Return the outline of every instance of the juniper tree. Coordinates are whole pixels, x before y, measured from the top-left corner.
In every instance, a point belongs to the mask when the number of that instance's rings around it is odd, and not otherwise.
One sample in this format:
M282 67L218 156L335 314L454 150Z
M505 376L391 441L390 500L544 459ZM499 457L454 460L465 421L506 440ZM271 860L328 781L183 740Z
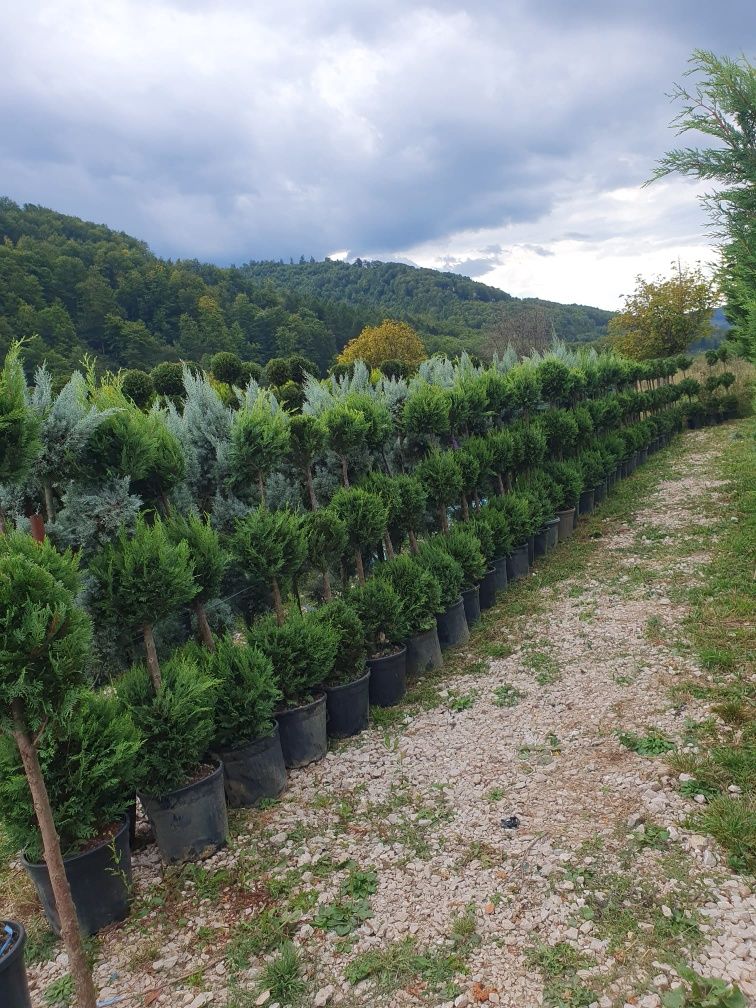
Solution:
M451 504L459 499L462 492L463 481L461 471L453 451L434 451L416 467L415 474L425 487L430 500L436 508L441 529L445 533L449 527L447 509Z
M281 409L274 397L266 391L261 391L252 405L243 407L234 415L231 425L227 458L230 476L229 483L234 490L248 498L251 485L257 485L261 502L265 505L265 479L279 462L289 448L289 418Z
M307 545L308 560L311 566L320 573L323 587L323 597L328 601L332 596L329 571L341 561L347 546L347 525L331 508L327 507L308 513L304 518L304 528Z
M193 570L193 579L198 590L192 602L200 635L205 646L212 652L215 648L213 634L207 617L206 602L218 597L223 576L228 566L230 557L222 547L218 533L211 525L207 517L203 518L193 513L184 516L175 511L165 524L169 537L174 544L186 543Z
M307 548L302 517L289 510L283 510L272 512L261 506L247 514L238 524L231 543L231 548L237 562L242 568L245 577L258 591L268 588L272 594L277 622L283 624L285 617L283 598L289 593L290 587L303 568L307 554Z
M300 414L291 417L290 424L290 454L293 461L300 469L303 474L310 508L314 511L319 507L313 484L312 469L313 462L324 447L325 439L325 431L319 421L313 416L309 414Z
M386 526L388 509L379 496L358 488L341 488L334 495L329 506L345 524L347 537L347 544L354 557L358 579L364 585L365 575L362 550L382 541Z

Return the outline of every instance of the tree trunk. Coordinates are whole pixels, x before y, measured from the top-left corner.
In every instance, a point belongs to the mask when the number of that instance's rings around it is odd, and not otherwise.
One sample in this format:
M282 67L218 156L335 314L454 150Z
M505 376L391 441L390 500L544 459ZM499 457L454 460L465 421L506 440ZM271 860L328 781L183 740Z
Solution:
M280 589L277 578L273 577L271 584L277 623L280 627L285 622L285 614Z
M12 702L13 726L13 735L21 757L32 798L36 816L42 838L45 863L47 867L60 922L61 930L69 961L69 969L74 982L78 1008L96 1008L96 994L89 966L86 958L73 902L47 791L40 767L37 751L26 729L22 702L17 700Z
M341 455L340 458L341 462L342 478L342 485L347 489L350 485L348 473L348 466L346 456Z
M387 530L384 534L383 540L386 553L387 559L394 559L395 553L392 541L390 535Z
M469 508L466 494L463 493L461 496L462 514L464 522L465 521L469 520Z
M355 553L355 561L358 579L361 585L365 585L366 581L365 574L362 556L359 548Z
M497 473L497 479L498 495L505 495L505 489L503 481L501 475Z
M477 487L474 494L475 507L478 512L482 508L481 499Z
M193 604L199 630L201 638L206 648L211 652L215 652L215 646L213 634L207 618L207 615L204 603L197 600Z
M311 465L307 465L305 468L305 476L308 495L311 510L314 511L318 509L318 502L314 490Z
M262 472L258 472L258 487L260 495L262 505L267 506L264 481Z
M410 529L408 531L408 536L410 547L410 549L413 554L417 554L419 551L417 540L414 530Z
M333 598L329 575L327 571L322 571L322 581L323 595L325 602Z
M146 659L154 690L157 695L162 685L162 677L155 644L153 630L151 624L145 623L143 626L143 635L146 653Z
M441 530L445 533L449 531L449 527L448 518L446 511L446 507L443 505L439 505L439 518L440 522Z
M53 493L51 485L46 479L44 482L44 489L46 520L49 523L55 521L56 515Z
M159 494L158 499L163 513L163 517L168 518L171 513L171 505L167 495L163 490Z
M41 515L37 514L32 514L29 516L30 528L30 532L33 539L38 542L44 542L45 538L45 526Z
M4 535L6 532L6 517L4 509L0 506L0 534Z
M512 488L512 477L511 472L507 472L506 477L506 488L507 492L511 492Z

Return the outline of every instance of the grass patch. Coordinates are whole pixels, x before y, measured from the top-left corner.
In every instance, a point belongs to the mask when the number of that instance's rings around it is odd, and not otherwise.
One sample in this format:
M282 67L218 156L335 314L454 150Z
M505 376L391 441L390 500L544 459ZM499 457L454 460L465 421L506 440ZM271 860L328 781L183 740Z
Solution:
M492 698L495 705L503 708L516 706L517 704L526 694L509 683L504 683L493 690Z
M280 948L278 955L262 969L259 979L260 991L270 990L270 1003L277 1002L281 1005L290 1008L300 1005L307 991L307 985L302 976L302 966L299 952L291 942L287 941Z
M642 737L633 732L623 732L618 735L618 739L621 744L632 751L643 756L656 756L661 755L674 749L676 745L662 733L652 730Z
M530 966L539 970L543 976L544 994L544 1004L550 1008L585 1008L597 1000L597 992L586 986L577 975L577 971L586 969L594 965L594 960L564 941L552 946L540 943L530 948L527 953L527 960Z

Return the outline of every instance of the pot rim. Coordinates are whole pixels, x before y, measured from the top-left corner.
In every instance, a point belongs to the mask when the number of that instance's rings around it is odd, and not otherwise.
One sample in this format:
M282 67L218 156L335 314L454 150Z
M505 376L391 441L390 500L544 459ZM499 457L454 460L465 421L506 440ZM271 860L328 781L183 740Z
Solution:
M159 802L166 798L197 787L223 774L224 769L222 760L217 760L218 766L209 774L201 779L185 785L181 787L167 791L160 795L148 795L138 791L137 794L142 802L148 801Z
M292 707L283 708L276 711L274 715L277 719L280 716L310 709L324 702L325 700L325 692L321 691L315 697L315 699L308 703L299 705ZM322 686L317 689L323 690Z
M406 653L407 648L405 644L396 650L386 655L369 656L367 659L368 662L380 662L388 660L392 660L398 657L403 653Z
M566 516L572 514L575 510L575 505L567 508L563 509L557 511L557 515L562 516Z
M130 824L128 815L124 815L120 829L108 840L105 840L85 851L65 857L63 859L64 864L72 863L93 853L113 843L128 829ZM32 868L49 868L44 860L40 862L29 862L25 855L25 851L20 851L20 858L23 865Z
M359 677L346 683L342 683L335 686L323 686L324 690L326 693L338 691L349 688L362 683L367 680L369 680L370 674L370 669L366 667L366 671Z
M22 923L10 918L0 918L0 925L11 930L11 934L7 941L7 946L4 941L0 955L0 964L4 972L22 952L26 941L27 933Z
M464 586L461 590L461 594L464 598L464 595L473 592L479 591L479 583L474 585L466 588Z
M221 754L227 752L234 752L257 743L274 739L279 733L278 724L274 717L273 729L269 732L263 735L253 738L240 741L233 745L215 746L210 753L214 760L222 762L222 758Z

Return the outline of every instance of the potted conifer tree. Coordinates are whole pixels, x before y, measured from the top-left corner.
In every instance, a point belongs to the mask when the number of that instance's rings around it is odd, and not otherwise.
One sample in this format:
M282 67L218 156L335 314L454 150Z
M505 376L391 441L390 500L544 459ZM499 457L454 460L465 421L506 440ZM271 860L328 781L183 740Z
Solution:
M221 545L218 533L210 524L209 518L202 519L197 514L182 515L174 511L169 517L166 524L169 537L175 545L186 542L193 571L193 577L197 592L192 600L192 604L200 638L207 649L214 650L214 638L207 614L206 606L209 601L218 597L222 580L230 558Z
M339 647L337 631L313 611L302 614L292 613L280 624L270 615L262 616L248 630L248 644L260 649L272 662L281 701L277 714L281 745L286 767L301 767L324 757L327 751L327 725L326 698L321 685L331 674Z
M507 561L513 549L513 536L509 521L505 512L497 508L486 505L480 509L478 516L481 522L485 523L489 529L492 537L492 549L493 557L491 561L494 571L494 583L496 592L504 591L508 586Z
M313 511L318 510L318 502L314 488L312 467L316 458L323 449L325 442L325 432L322 425L315 416L307 414L298 414L290 417L290 452L292 460L303 475L309 507Z
M480 543L480 548L484 558L486 569L479 583L479 604L481 611L489 610L496 604L496 572L494 564L496 557L496 544L491 525L482 514L477 516L469 521L469 527Z
M440 544L438 534L421 542L417 555L418 562L429 570L439 583L441 590L440 609L436 616L437 631L440 645L442 650L454 645L466 643L469 638L469 629L467 624L461 592L463 573L461 565Z
M442 532L447 532L449 528L448 511L449 507L461 498L463 483L462 475L454 451L435 451L430 453L415 469L415 474L425 487L429 499L437 513L439 526Z
M424 527L427 504L427 493L421 481L413 476L401 474L391 478L398 501L391 518L390 531L393 538L400 546L406 535L412 552L418 552L417 536Z
M497 510L505 516L510 533L512 545L506 559L507 580L513 582L527 575L530 567L528 543L530 514L527 502L520 493L514 491L491 499L488 503L488 508Z
M400 598L388 580L372 577L363 585L350 591L349 598L360 619L363 629L370 673L369 686L370 703L382 707L392 706L398 703L406 692L406 660L407 650L405 644L408 634L408 629Z
M471 529L463 525L457 525L438 540L462 568L463 573L462 596L467 623L469 628L480 619L479 583L486 572L486 565L479 540Z
M231 543L233 553L247 581L260 592L271 592L277 621L281 625L285 620L284 599L288 596L293 581L305 565L307 548L302 517L289 510L270 511L262 506L247 514L238 524Z
M577 505L583 485L583 480L580 468L576 462L571 460L556 462L552 462L547 468L548 473L560 489L559 499L555 503L556 512L559 522L557 531L559 542L564 541L572 535L575 526L574 519Z
M341 562L347 548L347 528L345 522L331 509L327 507L308 513L304 519L304 529L307 546L307 558L310 566L320 574L323 599L328 600L332 598L330 574Z
M253 486L258 490L261 505L266 505L265 479L289 448L289 418L268 390L260 390L256 399L250 406L245 406L235 413L231 426L228 452L229 482L232 488L243 497L249 500Z
M345 523L348 551L354 559L358 579L361 584L365 584L365 572L363 558L363 551L382 542L387 522L388 509L379 496L356 487L337 489L328 507Z
M338 638L338 646L332 671L324 681L326 697L328 735L334 737L347 737L357 734L367 728L369 721L369 670L366 665L366 651L362 623L347 598L334 598L316 610L316 616L334 630Z
M407 674L418 674L441 667L443 663L436 622L436 616L441 606L441 589L438 581L428 568L418 562L414 556L405 553L379 565L376 571L376 577L389 580L400 599L408 629L406 666Z

